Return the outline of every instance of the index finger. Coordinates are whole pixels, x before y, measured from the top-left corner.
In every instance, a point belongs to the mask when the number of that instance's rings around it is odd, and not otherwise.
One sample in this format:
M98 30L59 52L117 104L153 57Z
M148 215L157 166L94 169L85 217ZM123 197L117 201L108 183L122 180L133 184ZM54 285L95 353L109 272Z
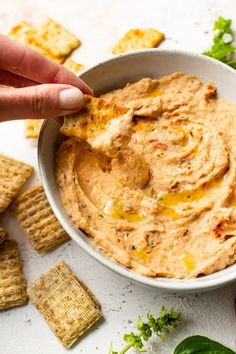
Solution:
M92 89L83 81L74 74L68 69L49 59L32 49L18 42L8 38L6 36L0 35L0 49L1 53L0 58L0 68L21 76L38 83L48 83L67 84L72 85L80 89L84 93L89 94L93 94Z

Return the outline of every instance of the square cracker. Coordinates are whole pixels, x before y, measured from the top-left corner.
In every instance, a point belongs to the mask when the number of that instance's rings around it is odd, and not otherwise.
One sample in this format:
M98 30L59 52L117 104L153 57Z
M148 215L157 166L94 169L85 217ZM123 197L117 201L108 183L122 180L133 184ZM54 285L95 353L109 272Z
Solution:
M115 156L118 154L122 147L126 146L130 140L131 134L132 119L133 115L133 110L124 107L118 106L113 103L109 103L100 98L96 98L85 94L85 105L80 111L71 115L64 117L64 122L59 131L67 136L74 137L87 141L91 145L93 149L102 152L111 157Z
M0 213L4 211L9 205L16 196L22 187L26 182L33 172L33 168L29 165L11 158L4 155L0 153Z
M64 66L70 70L75 74L77 74L84 69L84 65L77 63L71 59L70 58L66 59L63 65Z
M124 107L118 106L113 103L109 103L100 98L93 97L88 95L84 95L85 99L85 105L80 111L75 113L71 115L64 116L64 122L60 130L61 133L67 136L74 137L78 138L82 140L88 140L93 138L99 135L106 130L108 123L113 119L120 118L126 114L131 110Z
M88 142L94 150L101 152L110 157L115 157L122 148L126 147L130 140L133 114L133 110L117 105L113 103L109 103L100 98L96 98L85 94L85 104L80 111L68 116L64 117L64 122L60 130L61 133L67 136L81 139Z
M12 206L13 211L25 232L31 243L33 248L39 253L43 252L55 247L62 242L69 239L69 237L60 224L54 214L48 202L42 186L40 185L26 191L17 197Z
M26 120L25 121L25 137L26 139L30 139L32 138L37 139L39 136L41 128L43 121L43 119L28 119Z
M4 242L7 237L7 233L4 229L0 227L0 245Z
M65 59L64 57L60 56L58 57L53 54L50 50L50 49L45 48L44 46L37 42L36 38L37 36L37 29L34 27L29 23L25 21L22 21L22 22L12 28L8 35L11 38L31 47L31 48L35 50L41 54L59 63L62 63Z
M25 21L22 21L22 22L18 24L12 28L8 35L9 37L22 43L30 45L34 40L36 32L36 29L29 23Z
M57 58L61 57L65 57L69 55L72 51L80 45L80 40L76 36L72 34L66 29L59 24L52 20L49 18L37 28L36 40L39 45L50 52Z
M88 330L98 321L101 319L102 315L98 301L95 298L90 292L71 270L65 262L61 261L44 274L27 289L28 295L48 324L51 329L61 342L65 348L69 348Z
M26 284L22 269L22 265L19 250L16 241L6 240L0 247L0 310L4 310L9 308L26 304L28 298L26 290Z
M155 48L164 38L164 34L154 29L150 28L148 29L132 29L127 32L119 41L114 47L112 51L113 54L117 54L122 53L129 51L148 48Z

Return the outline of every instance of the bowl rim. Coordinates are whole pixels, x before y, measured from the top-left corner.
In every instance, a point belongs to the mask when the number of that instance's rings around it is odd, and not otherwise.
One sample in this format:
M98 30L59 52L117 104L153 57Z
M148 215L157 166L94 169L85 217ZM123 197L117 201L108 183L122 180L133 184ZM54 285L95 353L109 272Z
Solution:
M60 211L60 209L55 201L53 196L50 191L50 186L46 177L45 166L43 161L44 157L42 153L43 138L47 125L47 120L44 120L42 125L38 142L38 161L39 171L44 190L50 205L55 215L62 226L68 234L88 255L107 268L117 274L142 285L158 289L174 292L188 292L207 291L230 283L236 280L236 272L234 272L227 274L227 270L230 266L220 271L213 273L214 274L226 271L226 274L221 274L220 278L208 279L209 275L205 275L200 279L204 279L204 281L198 282L199 278L193 279L181 279L160 277L154 278L141 275L109 258L98 249L96 245L86 241L81 237L77 236L85 236L85 233L81 230L76 228L72 223L65 220ZM223 68L223 70L228 71L234 75L236 81L236 70L221 62L213 58L183 50L171 49L158 49L153 49L137 50L122 54L116 55L84 70L78 75L82 79L85 74L94 70L105 64L113 62L127 57L147 55L153 55L158 53L170 55L174 54L186 56L190 58L195 58L212 63Z

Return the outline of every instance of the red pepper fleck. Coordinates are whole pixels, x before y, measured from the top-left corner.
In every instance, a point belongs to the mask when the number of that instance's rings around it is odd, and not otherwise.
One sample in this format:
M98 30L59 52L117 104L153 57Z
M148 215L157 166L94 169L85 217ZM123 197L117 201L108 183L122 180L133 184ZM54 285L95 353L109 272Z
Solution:
M215 229L214 232L216 237L222 238L220 237L222 237L222 233L217 229Z
M158 148L162 150L167 150L168 148L167 144L162 143L157 140L151 140L151 142L153 146L153 147Z

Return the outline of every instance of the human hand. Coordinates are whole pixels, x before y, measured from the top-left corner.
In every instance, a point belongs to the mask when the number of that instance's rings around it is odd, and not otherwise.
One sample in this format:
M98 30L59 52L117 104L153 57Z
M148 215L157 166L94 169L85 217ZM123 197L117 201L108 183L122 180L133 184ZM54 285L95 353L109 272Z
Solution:
M32 49L21 44L0 34L0 121L20 119L56 117L69 114L77 111L83 106L84 102L83 93L90 94L94 94L88 85L80 79L68 69L45 57Z

